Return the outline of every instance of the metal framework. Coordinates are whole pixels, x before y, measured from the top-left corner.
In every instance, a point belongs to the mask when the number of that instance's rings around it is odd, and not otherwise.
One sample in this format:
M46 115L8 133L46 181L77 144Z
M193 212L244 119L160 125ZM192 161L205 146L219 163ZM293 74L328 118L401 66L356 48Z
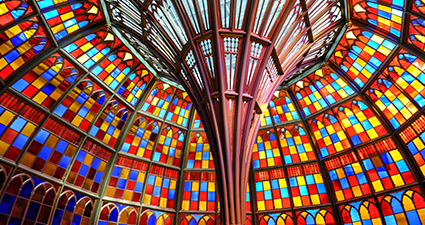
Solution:
M215 161L218 187L221 198L221 216L223 224L245 224L245 198L253 145L260 123L261 113L266 107L275 90L283 81L293 77L295 72L328 59L330 55L303 63L303 59L308 55L309 51L318 49L317 44L325 50L333 43L337 43L344 30L340 28L343 23L339 16L329 11L336 6L342 14L341 2L323 2L315 1L308 6L305 0L300 1L277 1L273 2L245 1L230 1L226 2L208 1L147 1L140 5L134 2L135 7L140 7L140 19L145 29L144 34L138 34L136 30L141 28L132 27L125 19L115 24L144 39L146 45L166 62L170 68L174 68L176 77L188 92L204 124ZM120 3L111 3L111 8L119 8ZM288 29L290 22L300 25ZM317 42L331 34L323 44ZM319 23L326 23L325 28L317 28ZM236 63L229 61L229 57L235 57ZM335 40L335 29L340 35ZM277 47L276 42L284 37ZM241 8L238 14L237 8ZM291 32L298 36L293 36ZM300 42L305 44L300 46Z
M157 12L172 12L164 6L164 1L129 1L140 11L140 18L125 10L121 1L101 1L104 18L81 30L76 34L57 42L35 0L28 3L37 11L30 16L38 16L52 46L25 65L16 75L5 81L0 79L1 86L0 95L11 93L26 101L27 97L10 87L37 65L56 52L79 67L85 73L79 79L89 76L111 94L106 101L117 98L129 109L135 110L128 119L121 133L126 134L129 130L135 117L143 112L135 113L142 105L157 81L162 80L185 89L189 94L205 128L213 154L217 177L217 187L220 197L220 212L222 224L244 224L246 220L246 185L250 184L253 216L257 216L251 159L253 146L259 130L272 129L278 134L277 125L259 127L263 111L268 110L268 104L276 89L289 88L321 67L327 62L348 28L347 21L356 26L370 30L387 37L398 46L383 64L381 68L385 67L402 47L425 61L425 54L419 49L407 42L407 26L410 20L405 18L400 39L376 28L359 19L350 18L349 0L333 2L311 19L310 6L319 1L313 1L308 4L303 0L299 1L300 13L296 18L294 24L302 21L306 26L299 31L298 36L285 35L282 42L287 44L286 48L275 45L297 1L274 1L282 7L279 13L271 14L275 9L271 2L264 6L264 15L272 16L277 15L276 23L269 29L269 34L265 36L269 24L267 19L259 16L263 11L258 11L264 1L246 1L245 15L240 26L237 21L236 10L240 1L229 1L230 12L228 26L223 25L222 14L226 12L217 1L193 1L193 14L189 13L188 3L176 0L168 1L174 8L175 18L170 18L170 14L165 14L162 19L174 20L178 17L182 26L172 26L168 31ZM62 48L94 31L101 29L105 24L118 36L126 47L157 77L151 80L136 105L132 106L106 85L79 62ZM423 177L413 158L400 138L399 133L424 114L424 110L412 98L407 96L420 111L396 130L384 119L380 119L389 133L372 142L359 145L356 149L390 137L394 140L409 164L416 182L402 188L419 186L424 191ZM59 186L58 193L67 190L82 191L74 186L18 165L23 159L23 153L14 163L9 160L0 159L2 163L12 168L9 175L19 171L37 175ZM183 169L165 164L147 160L147 175L154 164L180 171L175 211L147 205L142 207L175 212L174 224L180 224L179 207L184 174ZM350 77L344 76L349 86L359 93L336 104L340 105L357 97L361 98L380 117L385 118L383 114L365 94L373 82L366 83L364 87L358 88ZM50 111L30 101L25 102L46 115L33 133L39 132L51 117L65 125L70 125L52 112L77 84L77 82L57 102ZM332 22L325 28L314 35L314 25L331 8L339 4L344 18ZM119 153L117 147L113 148L74 128L83 138L79 146L79 150L87 139L111 151L112 155L105 173L105 178L110 176ZM94 217L98 219L103 203L113 199L104 197L108 183L104 181L98 195L88 192L86 194L97 201L94 207ZM348 201L338 202L332 194L328 194L330 204L320 205L332 207L337 225L342 223L339 207ZM127 21L140 19L140 27L144 33L138 33L136 29L113 15L113 8L127 15ZM191 129L175 124L171 124L187 131L181 161L185 161ZM411 10L412 1L405 0L404 17L411 15L424 18ZM305 116L301 114L301 119L284 124L289 125L301 123L311 133L311 128ZM373 192L357 200L372 198L378 203L378 196L396 190L392 189L377 194ZM235 66L232 76L227 69L230 62L227 57L235 55ZM307 60L308 56L324 46L326 51L312 60ZM331 39L318 47L314 44L336 30ZM235 51L225 44L230 40L238 40L238 46ZM315 152L321 172L327 171L321 157ZM179 41L174 41L173 33L180 32L186 36L186 43L181 36ZM124 143L126 135L120 135L115 146L119 146ZM333 70L345 74L335 63L328 63ZM150 52L143 51L134 40L146 45ZM330 179L324 177L327 190L332 190ZM291 102L298 102L293 91L289 90ZM138 216L142 213L141 204L132 203L138 210ZM254 48L262 46L261 54L255 55ZM297 49L297 43L302 42L304 35L307 41ZM263 210L260 214L273 213L277 210ZM56 209L60 198L56 198L52 209ZM0 34L12 26L0 27ZM4 186L8 186L12 180L12 175L6 181ZM194 113L192 109L189 124L194 120ZM279 212L291 211L295 215L294 207L288 210L279 210ZM289 29L289 33L297 31L294 25ZM17 23L28 20L28 17L18 19ZM295 107L299 113L302 107L296 103ZM162 122L161 130L167 120L156 118ZM64 176L64 181L70 176L68 171ZM104 59L111 55L116 52L109 52ZM94 122L102 115L98 114L94 119ZM5 194L4 190L0 197L0 202ZM330 158L336 158L342 154L337 154ZM99 61L94 66L100 65L103 61ZM259 223L254 217L253 224ZM177 42L185 43L179 47ZM310 144L314 142L309 135ZM77 160L73 157L71 165ZM94 218L91 224L98 222ZM383 212L378 211L383 219ZM33 135L29 141L35 140ZM106 109L106 104L100 110ZM28 145L23 151L28 151ZM121 201L124 205L130 203ZM198 21L196 26L194 19Z

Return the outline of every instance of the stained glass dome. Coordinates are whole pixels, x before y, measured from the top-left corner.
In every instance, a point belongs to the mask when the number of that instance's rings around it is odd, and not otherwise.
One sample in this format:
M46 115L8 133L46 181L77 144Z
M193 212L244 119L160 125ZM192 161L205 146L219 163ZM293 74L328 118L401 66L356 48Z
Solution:
M333 224L355 225L425 224L425 1L418 0L80 0L2 0L0 4L0 224L67 224L214 225L223 224L276 225Z

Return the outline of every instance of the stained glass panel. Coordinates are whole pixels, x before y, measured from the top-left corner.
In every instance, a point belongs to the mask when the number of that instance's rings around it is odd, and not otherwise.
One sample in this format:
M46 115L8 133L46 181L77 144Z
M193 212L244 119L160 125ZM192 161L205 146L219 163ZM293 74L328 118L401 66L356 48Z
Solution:
M62 179L68 169L73 158L77 151L79 145L84 138L77 133L67 128L56 121L49 118L47 122L44 124L43 129L39 130L35 136L33 141L29 146L20 163L34 170L39 171L46 175L59 179Z
M425 20L419 17L413 16L415 15L410 15L410 20L408 30L408 37L407 41L414 46L418 48L423 51L425 51L425 33L424 28Z
M285 164L298 163L316 159L316 157L305 130L301 125L292 125L294 126L281 127L277 129L279 137L280 143Z
M425 116L421 115L419 118L412 122L412 124L401 132L399 135L406 145L418 166L423 174L425 175L425 131Z
M386 190L390 188L403 186L410 183L415 182L415 181L405 160L396 146L392 139L387 139L374 144L357 150L359 156L368 175L375 192L378 192Z
M363 102L357 99L355 99L338 107L334 108L336 114L338 118L351 140L354 145L357 145L367 141L372 140L388 133L381 123L370 108Z
M355 154L353 153L349 153L327 161L325 162L334 191L337 201L341 201L354 198L363 196L372 193L369 185L364 171Z
M188 154L187 159L186 168L205 169L215 169L214 165L212 153L210 151L210 146L205 132L198 132L196 133L192 133L191 135L190 144L188 147Z
M24 16L31 14L33 11L31 7L27 2L26 0L12 0L8 1L4 1L0 3L0 7L2 10L0 13L0 26L4 26L13 21L15 21Z
M59 7L47 12L44 12L43 14L53 33L56 39L56 40L60 40L69 35L88 25L101 18L102 18L98 4L96 0L88 0L72 4ZM54 1L39 1L37 2L41 9L50 7L54 5Z
M371 32L354 27L347 31L334 52L331 57L330 60L338 65L359 87L363 87L378 69L386 58L392 51L396 45L379 35Z
M385 77L380 76L371 86L368 92L367 92L372 99L374 104L380 109L391 124L395 129L399 128L403 124L417 112L419 112L415 105L411 102L409 98L389 80L384 78Z
M187 93L179 90L176 94L173 100L170 108L167 114L166 119L166 120L174 122L185 127L189 124L188 123L190 113L191 105L191 101Z
M309 116L327 107L328 105L325 100L322 96L321 94L311 82L306 78L302 79L304 80L299 81L294 85L292 87L296 96L298 102L303 110L304 114L307 116Z
M272 130L267 130L259 131L254 146L252 155L253 165L254 169L271 167L272 166L282 165L282 161L281 156L282 158L278 145L278 141L274 133L274 129L270 129Z
M76 192L74 192L65 188L59 197L59 201L56 210L54 214L53 221L52 223L57 224L68 221L75 223L87 224L90 223L91 218L92 214L92 210L94 205L94 201L86 195Z
M103 61L97 66L92 70L92 73L102 80L107 85L114 90L117 88L135 67L139 61L124 47L119 50L119 51L108 56L108 58Z
M283 169L274 169L276 170L258 172L254 173L255 181L255 188L257 199L257 206L259 211L273 209L280 209L290 207L290 201L288 187L287 183Z
M17 160L21 152L29 141L31 136L33 135L37 128L42 122L46 115L31 107L24 104L21 109L20 105L24 103L8 93L4 93L0 98L0 156L13 160Z
M334 224L335 222L331 209L312 209L299 212L301 211L296 212L297 216L297 224Z
M82 73L66 60L56 53L38 65L14 84L11 87L30 98L35 102L49 109L51 109L62 97L79 77Z
M122 147L120 151L122 152L131 154L149 159L151 158L154 147L157 140L160 127L162 123L148 117L142 116L137 116L127 135Z
M159 117L164 118L165 116L171 101L175 88L165 83L160 82L156 86L151 92L149 96L145 101L140 111L144 111L152 114Z
M102 29L98 31L88 35L76 41L75 42L64 47L64 50L69 53L74 57L82 64L87 68L90 68L97 63L107 55L111 50L113 48L117 46L121 43L118 38L115 37L115 35L108 31Z
M40 53L45 47L49 45L45 33L39 24L38 19L34 17L31 19L17 24L0 34L0 78L3 80L7 80L12 73L22 67L26 61L28 61ZM1 5L5 6L3 2Z
M68 94L56 108L54 111L54 113L70 123L75 126L87 131L90 125L93 121L108 97L108 94L101 89L98 85L94 83L89 79L84 79Z
M401 8L399 9L393 6L388 6L383 4L379 4L375 1L354 0L352 4L353 4L353 17L360 19L369 23L377 27L398 37L400 37L402 24L403 12Z
M120 103L115 100L116 99L112 99L107 103L106 107L100 115L100 116L90 129L89 134L93 136L112 147L114 147L121 132L128 118L131 113L127 108Z
M425 203L424 199L422 195L417 188L410 190L405 190L394 193L392 193L382 197L379 197L378 200L381 201L381 205L384 216L385 222L388 224L421 224L425 223L425 213L424 215L425 207Z
M181 157L185 133L186 132L172 126L168 125L163 128L159 137L158 142L152 160L160 162L169 164L170 165L179 166Z
M185 176L185 180L183 190L183 197L181 209L183 210L206 211L215 211L216 188L215 187L215 173L195 172L186 172Z
M330 105L334 104L345 98L346 98L355 94L354 90L338 75L332 71L327 68L322 68L312 73L309 77L318 89L321 95L327 100Z
M394 83L398 85L406 94L410 95L417 104L421 107L425 107L425 73L422 72L425 70L425 63L417 57L413 55L402 49L393 59L389 64L383 71L383 74L387 77L391 77Z
M350 225L358 223L365 224L369 224L378 225L382 224L382 220L381 220L379 212L376 205L372 199L357 202L353 202L343 206L340 206L340 208L344 225Z
M89 191L96 193L98 192L101 185L105 178L104 177L108 164L111 154L109 151L104 149L91 141L87 140L83 145L77 155L68 175L66 182L82 188Z
M296 120L300 118L296 110L294 105L289 97L287 93L283 88L282 90L276 91L273 96L269 104L270 109L273 119L276 124L288 121Z
M121 95L124 99L132 105L135 106L138 101L142 95L143 91L145 91L146 88L149 83L152 80L153 76L141 63L136 70L132 73L130 75L119 88L116 92Z
M290 167L288 169L288 175L289 183L291 188L292 200L294 207L297 207L313 205L328 203L329 202L323 178L320 170L318 164L307 164L309 165Z
M108 185L106 189L105 196L136 202L139 202L142 195L146 174L148 163L125 157L119 155L115 163Z
M351 147L351 145L340 123L335 117L331 111L329 111L318 116L311 120L310 119L313 135L312 135L315 139L321 155L322 157L326 157L342 151Z
M144 204L162 207L167 208L174 208L175 194L178 178L177 180L178 171L170 169L167 169L163 167L155 165L152 165L151 169L146 182L146 188L144 198Z

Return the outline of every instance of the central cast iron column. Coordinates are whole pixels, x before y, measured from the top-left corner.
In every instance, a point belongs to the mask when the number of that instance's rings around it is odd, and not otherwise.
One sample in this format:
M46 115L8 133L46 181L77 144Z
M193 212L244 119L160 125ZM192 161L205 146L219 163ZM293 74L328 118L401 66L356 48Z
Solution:
M220 27L218 1L208 1L212 13L211 18L212 32L205 32L200 24L202 34L197 36L188 35L188 43L181 53L175 74L190 96L203 124L207 134L216 170L217 189L219 193L221 224L241 225L246 223L246 195L252 152L260 124L262 113L277 88L285 78L276 53L274 43L285 19L278 20L268 39L251 35L256 17L254 10L258 6L258 1L249 1L246 12L244 31L233 29L234 15L231 19L230 30L223 31ZM180 1L173 1L174 5L180 18L185 21L183 25L187 34L193 34L189 19L184 12L184 7ZM295 1L287 1L281 18L286 18L290 11ZM228 68L231 62L225 57L235 57L235 65L234 70ZM298 57L294 57L294 61L304 53L308 48L302 48ZM285 69L293 68L294 64L288 64Z

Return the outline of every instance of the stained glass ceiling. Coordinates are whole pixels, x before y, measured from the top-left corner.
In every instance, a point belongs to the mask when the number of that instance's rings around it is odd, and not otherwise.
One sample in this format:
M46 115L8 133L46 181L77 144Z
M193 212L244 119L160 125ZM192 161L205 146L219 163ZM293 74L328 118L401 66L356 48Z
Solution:
M233 196L223 194L223 172L214 161L220 157L215 148L217 136L211 135L211 120L207 120L207 109L225 105L229 111L216 111L229 118L228 124L233 124L238 113L238 101L254 112L252 117L246 117L243 129L253 136L242 141L239 135L231 139L241 141L230 145L252 150L247 158L248 176L238 198L243 205L238 224L425 224L425 53L425 3L421 1L384 0L380 1L266 1L185 1L9 0L0 2L0 224L156 224L215 225L226 223L224 202ZM240 82L241 74L246 74L246 80ZM226 127L218 120L216 127Z

